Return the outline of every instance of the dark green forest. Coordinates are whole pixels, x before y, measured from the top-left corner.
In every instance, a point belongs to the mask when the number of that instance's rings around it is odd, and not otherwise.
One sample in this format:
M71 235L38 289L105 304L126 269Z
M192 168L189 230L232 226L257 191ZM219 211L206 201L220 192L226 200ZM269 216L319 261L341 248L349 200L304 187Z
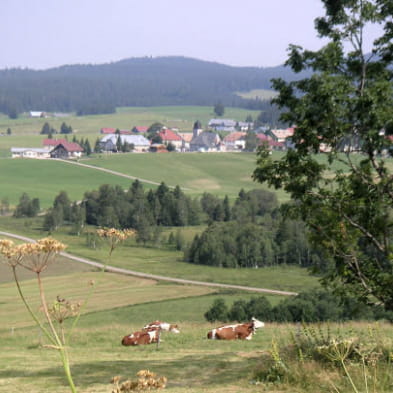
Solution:
M129 106L192 105L213 105L218 102L228 106L262 110L270 106L270 102L257 99L244 99L234 93L238 91L248 91L254 89L271 89L271 79L279 77L288 80L294 79L294 73L283 66L266 68L248 67L234 67L216 63L181 57L167 57L155 58L145 57L128 59L112 63L97 65L67 65L46 70L14 69L0 70L0 111L14 119L20 113L32 110L68 112L75 112L80 115L103 113L113 113L116 107Z
M190 198L177 186L172 189L163 183L155 190L145 191L141 183L136 179L126 192L119 186L101 185L99 189L85 192L83 200L79 203L71 201L64 190L56 197L52 206L44 215L43 230L52 233L64 225L70 226L71 233L80 235L85 225L100 227L131 228L136 230L136 241L152 247L161 246L163 242L184 252L184 260L190 263L228 268L254 268L290 264L324 270L329 267L329 258L314 247L308 241L306 228L303 222L282 216L275 193L263 190L240 191L235 201L230 203L228 197L221 198L206 192L199 198ZM172 232L167 241L161 238L162 229L170 227L177 227L203 225L207 227L189 243L182 239L181 231ZM23 194L14 213L15 217L31 217L37 215L39 208L39 201Z

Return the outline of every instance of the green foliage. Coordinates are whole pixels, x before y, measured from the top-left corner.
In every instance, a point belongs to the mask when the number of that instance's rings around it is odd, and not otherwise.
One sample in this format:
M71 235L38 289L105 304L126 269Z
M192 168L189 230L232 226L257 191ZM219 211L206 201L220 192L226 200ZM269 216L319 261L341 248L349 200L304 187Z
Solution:
M357 1L341 2L325 0L326 16L316 19L316 27L320 36L329 41L321 50L313 52L294 45L290 46L290 56L287 62L296 73L310 68L315 73L308 78L287 83L281 79L274 80L273 84L280 94L273 101L286 111L281 119L297 127L292 140L296 147L277 160L273 159L266 150L259 150L258 165L254 172L254 179L284 190L289 193L294 203L289 208L290 213L304 220L311 232L311 241L327 255L333 257L335 267L325 272L324 283L340 293L351 293L364 302L381 302L387 310L393 310L392 259L393 224L392 219L393 186L391 169L386 158L391 155L392 142L384 134L385 127L390 124L393 117L393 76L392 65L393 55L391 19L391 5L389 1ZM378 22L384 31L375 42L372 50L365 54L362 37L366 28ZM321 154L327 155L325 161L318 159ZM351 46L349 50L344 46L349 41Z
M40 210L40 202L38 198L35 198L31 199L27 193L23 193L19 199L19 203L16 207L15 211L14 212L14 217L18 218L25 217L35 217L38 213Z
M245 150L249 152L254 152L256 149L258 145L258 140L255 132L251 130L248 130L245 139Z
M221 117L225 113L225 109L223 104L221 102L214 104L214 112L217 116Z
M210 322L212 322L219 321L224 322L228 320L228 310L224 300L221 298L219 298L214 300L212 307L204 314L205 319Z
M137 232L137 240L145 244L152 240L154 226L176 226L195 225L199 223L199 213L193 201L183 193L178 186L172 191L163 183L158 187L156 191L151 190L146 194L141 183L136 179L125 194L120 186L113 187L108 185L102 185L98 191L86 192L83 205L86 210L86 223L93 225L121 228L134 228Z
M212 307L205 314L206 319L210 321L211 315L215 316L220 315L223 322L228 320L241 322L250 321L252 317L264 321L284 323L289 322L300 322L304 323L333 321L334 322L353 320L386 320L393 321L393 312L385 312L379 307L364 306L360 302L353 298L346 298L343 302L335 295L325 290L310 290L301 292L296 296L286 298L273 307L269 301L265 296L253 297L247 301L240 299L234 302L230 308L220 302L220 304L213 303ZM314 340L313 344L317 337L320 338L319 344L321 345L327 342L325 338L314 331L305 331ZM220 313L217 312L217 307L219 307ZM220 320L217 316L216 320Z
M60 127L60 134L72 134L73 132L73 131L72 127L68 125L64 122L63 122Z
M326 268L329 258L322 259L315 249L311 248L306 235L306 228L302 222L288 219L284 220L277 211L278 203L275 194L261 190L252 190L248 192L241 190L231 210L226 196L223 201L211 194L205 192L201 199L202 210L207 214L210 225L203 233L195 237L192 243L185 253L185 260L193 263L224 267L258 267L282 264L296 264L303 266L319 265Z
M57 133L56 129L52 128L47 121L46 121L42 127L40 134L44 135L48 135L49 138L49 135L55 134Z

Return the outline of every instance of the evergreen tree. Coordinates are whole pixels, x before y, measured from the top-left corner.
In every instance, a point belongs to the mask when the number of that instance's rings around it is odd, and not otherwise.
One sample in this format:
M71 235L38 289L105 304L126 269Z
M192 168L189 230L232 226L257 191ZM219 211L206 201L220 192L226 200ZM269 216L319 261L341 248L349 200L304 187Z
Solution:
M214 113L219 117L223 116L223 115L225 111L224 105L220 102L214 105Z
M92 151L90 143L88 139L86 138L83 148L86 155L89 156L91 155Z
M51 128L48 122L45 122L41 130L40 134L48 135L51 134Z
M95 142L94 149L94 153L100 153L102 150L100 144L100 140L98 137Z

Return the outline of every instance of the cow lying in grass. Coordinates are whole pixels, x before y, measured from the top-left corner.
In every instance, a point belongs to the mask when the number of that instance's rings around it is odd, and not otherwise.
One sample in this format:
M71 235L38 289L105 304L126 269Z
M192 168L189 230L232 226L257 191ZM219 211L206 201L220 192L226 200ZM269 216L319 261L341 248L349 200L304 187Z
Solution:
M160 330L156 329L157 330L143 331L139 331L135 332L130 335L126 336L122 339L122 345L127 346L132 346L156 343L159 341L160 334Z
M146 331L153 330L161 330L170 332L175 333L180 333L180 331L177 324L170 324L166 322L158 321L154 321L148 324L143 327L143 330L148 330Z
M209 331L206 338L210 339L231 340L240 339L251 340L257 329L263 327L264 323L254 318L252 318L251 322L247 323L242 323L230 325L226 325L218 327Z
M159 321L155 321L148 324L143 327L142 331L135 332L130 335L126 336L122 339L122 345L128 346L141 345L147 344L156 343L160 342L160 336L162 331L167 331L175 333L180 333L179 329L177 325Z

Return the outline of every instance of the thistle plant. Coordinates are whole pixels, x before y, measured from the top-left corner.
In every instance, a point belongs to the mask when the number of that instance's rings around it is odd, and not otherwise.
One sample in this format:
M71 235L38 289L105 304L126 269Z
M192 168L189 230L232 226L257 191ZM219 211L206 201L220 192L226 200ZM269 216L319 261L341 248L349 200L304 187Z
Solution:
M141 370L136 374L138 378L134 380L128 379L121 382L121 376L117 376L113 377L111 381L114 386L111 393L132 392L138 392L146 390L162 389L166 387L167 379L166 377L159 377L154 373L148 370Z
M46 300L44 287L41 275L55 260L58 254L66 248L64 244L52 238L39 239L36 243L24 243L16 246L12 241L4 239L0 241L0 260L4 263L11 267L16 285L20 296L30 315L50 342L49 347L56 349L59 353L65 374L70 388L73 393L77 391L71 374L69 358L66 343L66 337L64 333L63 322L68 318L79 313L80 304L74 304L58 297L54 304L49 307ZM29 305L23 293L17 274L17 267L21 267L35 273L37 280L41 305L41 309L48 325L44 325ZM56 328L54 322L59 323Z

